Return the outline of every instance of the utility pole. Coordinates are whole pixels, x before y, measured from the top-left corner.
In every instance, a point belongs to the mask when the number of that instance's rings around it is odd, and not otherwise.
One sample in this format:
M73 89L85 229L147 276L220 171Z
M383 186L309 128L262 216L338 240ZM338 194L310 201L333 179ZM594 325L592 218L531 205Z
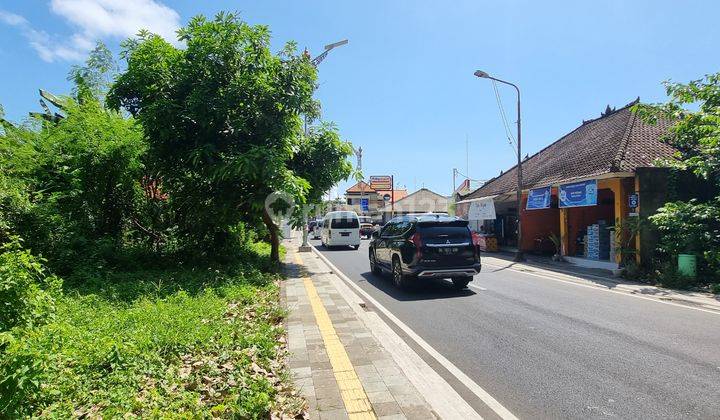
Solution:
M348 44L348 40L346 39L326 45L323 52L316 57L310 60L311 64L316 67L325 59L331 50L337 47ZM302 243L298 250L301 252L308 252L311 250L308 242L308 230L307 217L303 214ZM304 130L306 137L309 132L307 113L304 117ZM309 52L305 49L305 54L309 57Z
M517 97L517 180L517 189L516 193L517 207L517 251L514 260L517 261L524 261L524 256L521 248L522 242L521 217L522 191L523 186L522 167L521 142L521 108L520 91L518 86L514 84L491 76L487 73L478 69L474 74L476 77L489 79L511 86L516 89Z

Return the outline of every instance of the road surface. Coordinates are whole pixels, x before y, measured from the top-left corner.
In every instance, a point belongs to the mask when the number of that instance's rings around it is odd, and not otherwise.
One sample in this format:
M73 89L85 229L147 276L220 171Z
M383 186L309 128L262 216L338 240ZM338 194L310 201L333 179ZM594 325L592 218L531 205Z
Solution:
M720 315L546 279L516 271L486 266L465 291L453 290L449 281L435 280L407 292L395 289L390 279L370 274L368 262L368 243L365 239L359 249L326 250L316 241L312 242L335 266L519 418L720 418ZM478 401L469 401L484 417L489 411ZM469 395L458 382L453 384L461 395Z

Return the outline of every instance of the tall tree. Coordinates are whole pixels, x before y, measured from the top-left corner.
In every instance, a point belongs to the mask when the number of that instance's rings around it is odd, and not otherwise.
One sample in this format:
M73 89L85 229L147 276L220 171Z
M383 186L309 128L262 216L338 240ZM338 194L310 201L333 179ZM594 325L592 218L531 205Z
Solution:
M188 239L213 247L221 246L227 238L228 227L241 220L262 221L270 232L273 260L279 260L279 231L264 204L267 196L275 192L283 192L292 196L297 203L304 203L312 189L311 183L293 170L292 161L304 146L301 114L317 115L318 105L312 98L316 85L316 71L306 56L297 52L295 44L289 42L277 56L270 51L270 32L266 26L250 26L233 14L221 13L211 21L200 15L192 19L187 26L179 31L179 38L187 47L180 50L156 35L145 32L124 44L124 56L127 61L127 70L119 76L109 94L108 103L115 107L123 107L141 121L150 147L150 159L162 181L178 219L179 226ZM346 161L344 157L332 161L332 165L344 167ZM333 143L335 147L344 148L343 144Z

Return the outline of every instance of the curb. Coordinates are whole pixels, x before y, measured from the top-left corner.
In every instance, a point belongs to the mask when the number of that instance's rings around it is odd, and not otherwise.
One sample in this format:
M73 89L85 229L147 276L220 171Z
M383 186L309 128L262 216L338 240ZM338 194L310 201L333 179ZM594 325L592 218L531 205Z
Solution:
M469 419L482 417L434 370L376 313L362 311L359 305L351 305L366 325L392 356L414 386L440 418L456 418ZM453 377L461 383L485 405L499 417L508 420L517 420L516 416L425 341L404 323L351 280L312 245L313 251L332 271L347 291L356 297L351 301L367 302L380 312L438 363L444 367Z

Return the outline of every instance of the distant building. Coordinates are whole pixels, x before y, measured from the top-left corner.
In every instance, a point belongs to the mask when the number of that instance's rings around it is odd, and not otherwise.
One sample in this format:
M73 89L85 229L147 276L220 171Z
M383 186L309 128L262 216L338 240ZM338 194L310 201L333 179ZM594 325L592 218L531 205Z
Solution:
M403 215L415 213L426 213L430 212L437 213L444 213L448 212L448 198L440 194L434 192L426 188L422 188L394 202L394 204L386 203L385 206L380 208L379 211L383 216L383 221L387 221L391 218L398 215Z
M376 190L371 188L369 184L363 181L359 182L347 189L345 193L345 202L343 206L343 210L351 210L356 212L361 215L369 215L378 220L381 218L380 208L392 202L393 200L397 201L407 196L407 190L403 189L397 189L393 191ZM366 212L362 207L362 201L365 199L368 203L368 209Z

